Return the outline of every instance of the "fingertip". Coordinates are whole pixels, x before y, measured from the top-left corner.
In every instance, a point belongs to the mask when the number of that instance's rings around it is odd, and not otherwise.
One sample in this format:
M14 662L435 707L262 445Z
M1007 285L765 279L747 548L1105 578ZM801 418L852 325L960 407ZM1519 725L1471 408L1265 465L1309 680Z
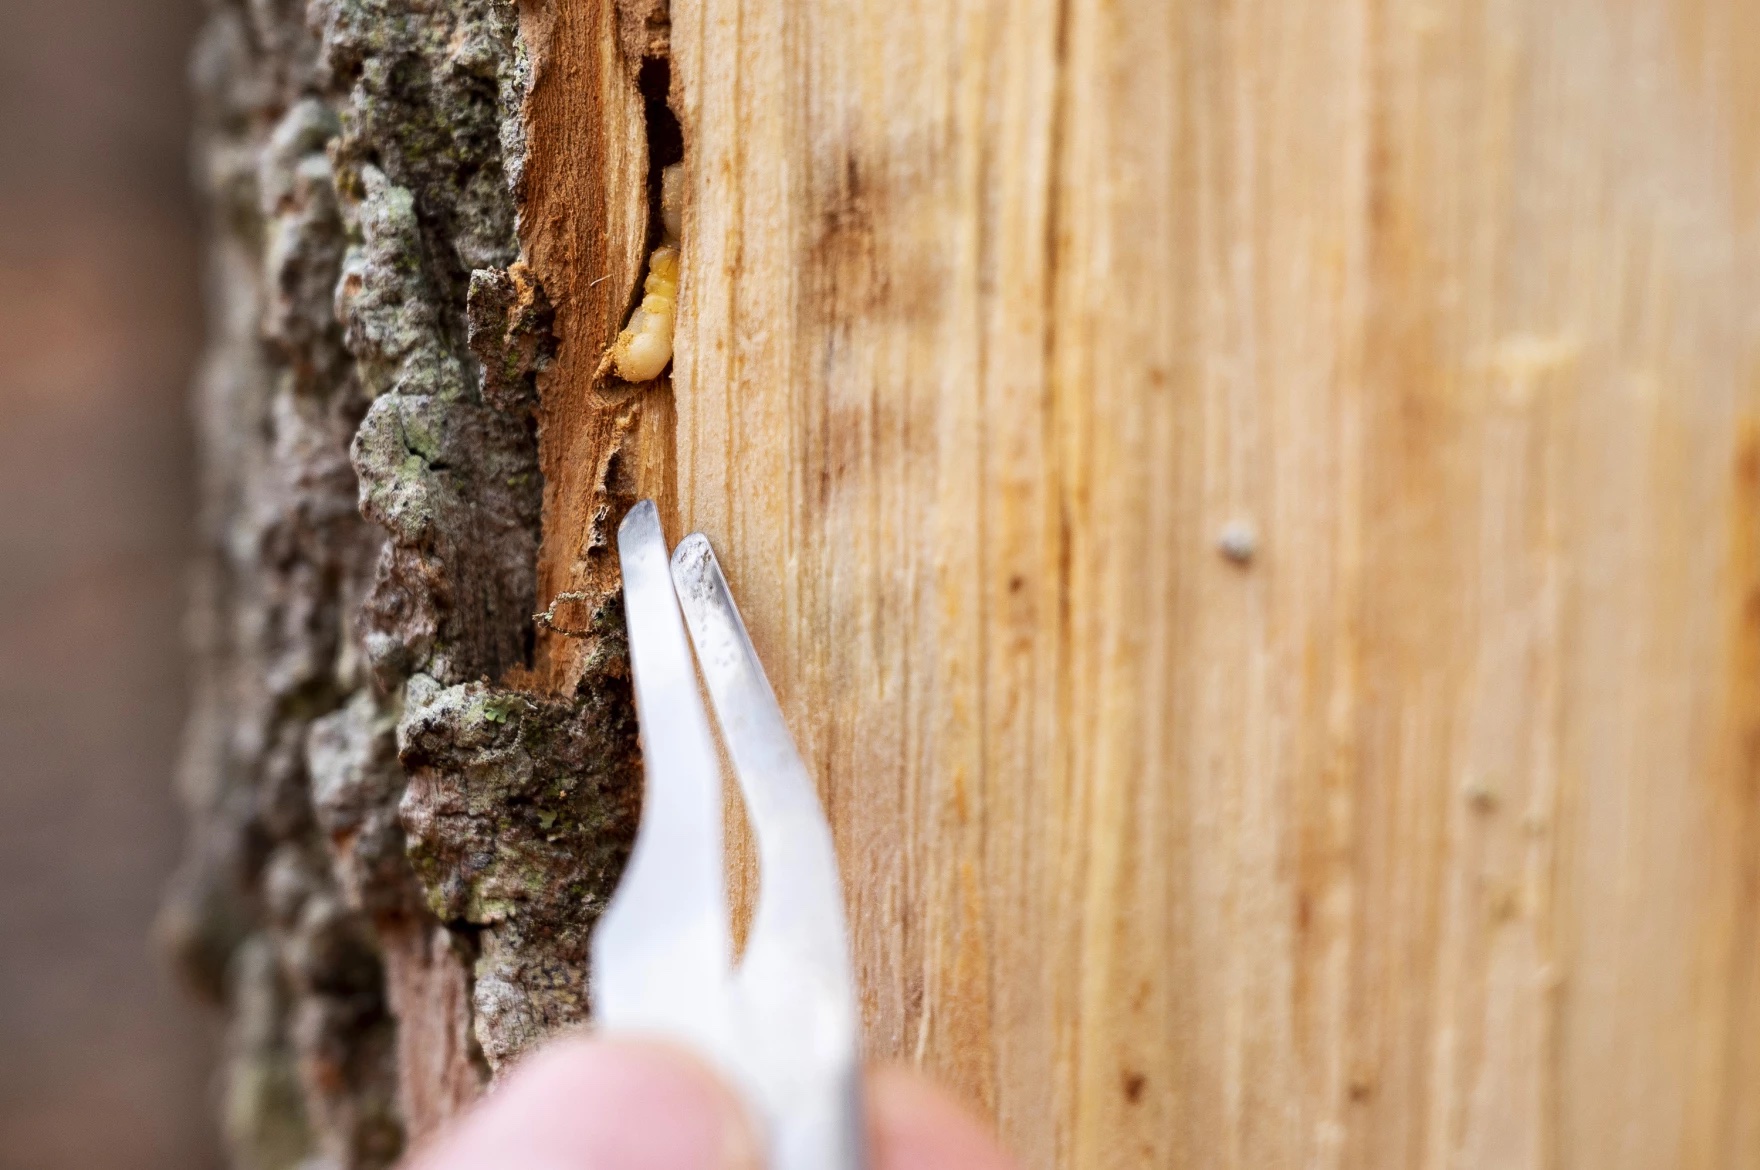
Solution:
M690 1055L661 1043L598 1039L583 1035L556 1040L524 1062L454 1129L413 1162L409 1170L753 1170L758 1164L748 1123L735 1096Z
M907 1069L889 1066L870 1070L866 1092L873 1155L872 1170L1017 1170L1014 1161L1004 1151L989 1129L954 1098Z

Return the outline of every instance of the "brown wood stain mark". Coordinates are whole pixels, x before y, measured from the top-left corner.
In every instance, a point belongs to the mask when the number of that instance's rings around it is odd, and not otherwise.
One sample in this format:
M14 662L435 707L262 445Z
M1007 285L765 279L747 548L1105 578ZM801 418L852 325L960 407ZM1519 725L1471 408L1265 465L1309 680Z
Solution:
M1721 585L1726 665L1721 685L1723 709L1722 747L1713 765L1709 831L1717 867L1736 879L1716 892L1717 911L1709 917L1699 969L1701 1008L1697 1075L1723 1091L1706 1094L1704 1120L1683 1151L1683 1164L1727 1166L1760 1165L1760 1107L1751 1088L1760 1082L1760 415L1749 413L1738 421L1731 470L1725 565Z
M1413 30L1409 7L1374 5L1364 52L1370 92L1364 178L1366 296L1362 376L1364 380L1360 519L1364 570L1349 604L1360 609L1358 672L1367 685L1355 699L1355 725L1342 733L1355 742L1352 804L1360 813L1354 857L1357 898L1349 956L1348 1095L1356 1108L1342 1139L1341 1162L1346 1166L1423 1165L1430 1134L1444 1120L1432 1116L1433 1036L1446 881L1444 840L1447 724L1441 708L1459 652L1458 571L1453 571L1449 506L1461 493L1447 449L1458 439L1448 348L1438 329L1450 316L1438 303L1438 289L1455 274L1436 248L1445 235L1434 225L1430 175L1445 172L1423 127L1445 115L1432 107L1424 38ZM1470 61L1476 48L1470 37L1443 37Z
M614 533L624 511L639 498L655 497L667 517L674 515L672 402L668 377L636 387L600 377L601 358L623 323L647 258L649 208L647 127L634 64L620 55L614 0L521 0L521 31L532 60L533 80L524 109L527 151L520 187L520 236L524 256L556 308L558 356L538 378L540 466L545 480L537 600L542 609L565 591L607 597L618 588ZM539 628L532 670L511 682L564 694L577 685L591 641ZM580 628L589 620L592 602L557 608L558 626Z

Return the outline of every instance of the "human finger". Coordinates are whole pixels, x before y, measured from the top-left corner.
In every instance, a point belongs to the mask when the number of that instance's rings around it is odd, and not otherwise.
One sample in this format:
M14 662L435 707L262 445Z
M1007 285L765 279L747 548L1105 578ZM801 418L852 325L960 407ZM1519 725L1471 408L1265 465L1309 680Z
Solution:
M714 1076L686 1054L664 1045L577 1037L556 1041L515 1070L454 1128L417 1156L407 1170L758 1170L755 1148L739 1102Z
M870 1166L875 1170L1015 1170L1015 1165L986 1126L945 1092L915 1074L899 1067L881 1067L870 1072L867 1086L868 1122L872 1145Z

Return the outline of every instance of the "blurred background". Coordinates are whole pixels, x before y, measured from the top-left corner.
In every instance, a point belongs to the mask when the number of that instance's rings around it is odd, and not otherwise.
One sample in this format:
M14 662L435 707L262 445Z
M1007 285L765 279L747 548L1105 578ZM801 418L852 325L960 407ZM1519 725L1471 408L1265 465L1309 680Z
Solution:
M183 830L170 782L186 699L180 635L185 571L193 528L193 454L185 398L201 336L195 206L190 183L185 61L201 9L198 0L0 0L0 503L0 940L0 1166L26 1168L197 1168L218 1165L209 1084L215 1024L177 988L149 942L150 924Z

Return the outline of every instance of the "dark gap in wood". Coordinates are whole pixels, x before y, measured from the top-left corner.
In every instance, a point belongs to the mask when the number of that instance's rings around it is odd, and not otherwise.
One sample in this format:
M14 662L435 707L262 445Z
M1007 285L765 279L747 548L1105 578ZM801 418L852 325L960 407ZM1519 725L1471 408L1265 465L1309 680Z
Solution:
M660 244L664 237L662 206L662 175L665 168L684 159L684 143L681 125L667 102L671 80L669 57L650 56L643 59L638 74L638 87L643 97L649 157L647 182L649 207L648 246L650 250Z

